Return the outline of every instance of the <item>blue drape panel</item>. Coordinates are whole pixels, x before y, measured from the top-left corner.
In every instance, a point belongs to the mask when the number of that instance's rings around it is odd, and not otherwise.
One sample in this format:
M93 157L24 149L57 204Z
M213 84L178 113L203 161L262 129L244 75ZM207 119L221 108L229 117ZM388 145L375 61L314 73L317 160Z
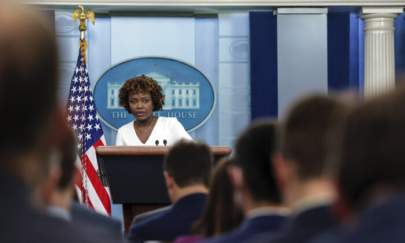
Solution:
M404 46L405 38L405 14L401 14L396 18L395 23L395 54L396 68L396 72L397 80L403 80L405 77L404 78L405 72L405 44Z
M350 12L329 12L328 15L328 90L333 92L347 89L349 88L359 90L360 88L360 77L359 73L360 69L360 58L359 51L362 46L359 41L359 34L361 30L359 28L359 18L357 15Z
M251 116L252 120L261 117L276 117L278 113L277 74L277 17L270 11L252 11L250 14L250 57L251 101Z

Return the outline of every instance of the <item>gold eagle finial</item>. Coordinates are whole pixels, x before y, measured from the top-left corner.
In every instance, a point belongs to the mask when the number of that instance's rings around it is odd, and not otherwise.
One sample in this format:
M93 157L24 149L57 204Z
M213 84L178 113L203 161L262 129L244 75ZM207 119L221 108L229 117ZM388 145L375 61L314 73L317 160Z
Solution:
M79 4L78 8L73 11L72 17L74 20L78 20L80 21L80 25L79 28L80 32L83 32L87 30L86 21L87 20L89 20L94 26L95 22L95 14L93 11L89 10L85 10L84 6L80 5Z
M93 11L89 10L85 10L84 6L80 5L79 5L77 9L74 10L72 14L72 18L75 20L79 20L80 22L79 28L80 32L80 50L83 58L86 59L86 55L87 43L85 39L85 33L87 29L86 22L88 19L94 26L95 22L95 14Z

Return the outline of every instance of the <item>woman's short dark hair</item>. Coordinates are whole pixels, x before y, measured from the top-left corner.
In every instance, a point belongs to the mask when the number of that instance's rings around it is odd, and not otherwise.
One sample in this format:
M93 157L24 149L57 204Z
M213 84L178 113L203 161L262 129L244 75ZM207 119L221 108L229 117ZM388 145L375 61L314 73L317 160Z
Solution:
M157 82L157 81L150 77L142 75L131 79L127 80L121 88L119 92L119 104L123 107L130 113L129 104L129 96L134 93L150 93L152 99L153 107L153 111L161 110L164 104L164 95L161 86Z

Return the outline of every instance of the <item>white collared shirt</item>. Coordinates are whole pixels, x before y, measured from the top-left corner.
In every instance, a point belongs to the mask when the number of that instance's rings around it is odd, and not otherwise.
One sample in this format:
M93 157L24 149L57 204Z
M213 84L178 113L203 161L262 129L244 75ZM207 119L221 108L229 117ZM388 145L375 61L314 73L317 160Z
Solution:
M158 141L159 146L164 146L164 140L166 141L166 145L170 146L181 139L192 140L191 136L188 134L182 125L176 118L170 117L159 117L149 137L145 143L141 142L136 133L134 127L134 120L128 123L119 128L117 133L116 140L116 145L121 146L156 146L156 141Z
M249 218L253 218L263 216L273 215L288 216L290 212L287 208L278 207L268 206L262 206L264 207L259 207L251 210L248 212L246 217Z
M71 216L70 212L62 208L53 206L49 206L47 209L47 211L50 216L60 218L67 221L71 221Z
M333 203L334 199L331 195L330 193L317 193L319 194L307 196L299 200L295 203L294 203L292 207L293 211L294 214L298 214L304 211L306 211L312 208L316 208L317 207L330 205Z

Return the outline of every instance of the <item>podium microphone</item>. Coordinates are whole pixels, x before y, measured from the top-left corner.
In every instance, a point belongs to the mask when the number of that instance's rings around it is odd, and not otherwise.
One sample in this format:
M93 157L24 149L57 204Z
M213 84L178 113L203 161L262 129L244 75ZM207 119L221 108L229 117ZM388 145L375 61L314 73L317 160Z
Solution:
M156 146L160 145L159 144L159 140L156 140L155 143Z
M163 141L164 146L168 145L167 144L167 140L165 138Z

